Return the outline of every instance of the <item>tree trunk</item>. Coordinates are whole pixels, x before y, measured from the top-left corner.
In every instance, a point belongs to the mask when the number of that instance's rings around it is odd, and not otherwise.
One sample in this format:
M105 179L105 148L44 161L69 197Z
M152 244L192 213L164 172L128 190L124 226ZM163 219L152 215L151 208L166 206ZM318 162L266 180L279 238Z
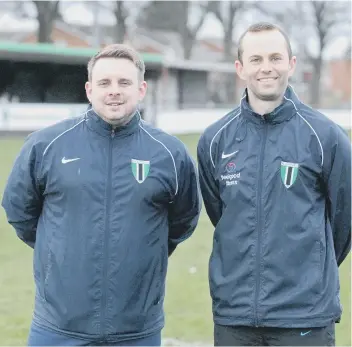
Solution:
M193 43L193 40L191 31L188 26L189 6L190 5L189 1L181 1L177 4L180 6L179 9L179 16L180 14L178 25L179 23L178 32L180 34L183 47L183 57L185 60L189 60L191 56Z
M189 40L185 42L184 43L184 59L186 60L190 60L192 55L193 44L193 40Z
M189 23L189 19L191 8L191 1L179 1L180 7L181 18L179 22L179 28L178 32L179 32L181 36L184 49L183 56L185 60L191 59L193 48L197 34L202 27L208 13L208 7L202 8L203 12L199 18L196 24L192 27Z
M33 1L36 7L37 11L38 29L37 34L37 38L38 42L43 43L48 43L52 42L51 37L53 27L53 23L58 13L58 7L59 1L52 2L46 1Z
M51 37L53 26L53 22L52 22L47 14L43 14L45 15L38 16L38 26L37 39L39 43L51 43L52 41Z
M223 41L224 49L224 54L223 58L225 62L227 62L232 63L234 59L232 51L233 43L233 25L230 24L232 23L228 23L227 27L224 34L224 43ZM226 74L225 76L226 94L226 101L228 105L233 105L236 101L236 79L234 75L232 74Z
M115 12L116 26L115 37L116 43L123 43L125 39L126 31L126 22L125 24L126 19L126 15L123 1L116 1L116 8Z
M311 107L316 108L320 107L320 99L321 83L320 85L322 66L322 56L317 57L319 58L314 59L313 64L313 72L311 86Z
M194 38L191 32L186 27L184 34L183 32L182 37L184 51L183 53L185 61L186 60L190 60L191 58L194 42Z
M232 50L233 42L233 37L232 32L233 28L227 28L224 34L224 39L223 43L224 49L223 58L225 62L232 62L233 58Z

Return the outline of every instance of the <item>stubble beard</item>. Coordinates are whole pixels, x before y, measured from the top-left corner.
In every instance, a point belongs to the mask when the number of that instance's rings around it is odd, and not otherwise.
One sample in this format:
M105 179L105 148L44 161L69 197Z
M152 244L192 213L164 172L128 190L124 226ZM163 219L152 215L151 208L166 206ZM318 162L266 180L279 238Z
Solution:
M272 102L277 101L282 98L283 94L284 94L287 86L286 87L282 84L284 83L280 83L275 91L269 94L261 93L255 88L252 89L253 94L257 97L256 98L262 101L268 101Z
M110 119L109 122L112 126L116 128L116 127L120 127L124 126L129 123L134 116L136 112L137 109L135 107L132 111L127 114L123 115L124 116L118 119Z

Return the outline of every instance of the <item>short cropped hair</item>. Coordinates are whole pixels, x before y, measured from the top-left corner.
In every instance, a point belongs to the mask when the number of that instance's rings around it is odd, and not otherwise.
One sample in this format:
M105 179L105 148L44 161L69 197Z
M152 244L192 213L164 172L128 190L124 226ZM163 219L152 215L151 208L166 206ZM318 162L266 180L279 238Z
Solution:
M142 82L144 80L145 70L145 64L142 58L138 52L133 48L125 44L112 44L105 47L92 57L89 61L87 66L88 74L88 80L91 81L92 79L92 71L95 64L99 59L106 58L114 58L127 59L131 61L136 66L139 71L139 77Z
M266 22L260 22L250 26L241 36L239 40L238 49L238 60L242 63L243 63L242 59L243 55L242 40L243 42L244 37L248 32L255 33L266 31L278 31L284 36L287 46L288 54L290 60L292 57L292 50L289 38L287 34L281 28L276 25Z

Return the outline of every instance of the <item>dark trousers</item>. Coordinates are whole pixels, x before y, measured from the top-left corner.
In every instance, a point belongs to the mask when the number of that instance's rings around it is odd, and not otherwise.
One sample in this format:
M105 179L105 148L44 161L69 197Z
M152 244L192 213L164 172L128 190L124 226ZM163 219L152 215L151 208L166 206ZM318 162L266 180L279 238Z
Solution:
M52 331L39 326L33 322L30 329L28 341L28 346L161 346L161 332L154 333L153 335L146 337L129 340L119 341L115 338L111 337L107 337L103 339L92 340L75 337L71 337L58 332Z
M335 346L335 324L332 324L326 327L318 328L262 328L235 326L224 326L215 324L214 329L214 346Z

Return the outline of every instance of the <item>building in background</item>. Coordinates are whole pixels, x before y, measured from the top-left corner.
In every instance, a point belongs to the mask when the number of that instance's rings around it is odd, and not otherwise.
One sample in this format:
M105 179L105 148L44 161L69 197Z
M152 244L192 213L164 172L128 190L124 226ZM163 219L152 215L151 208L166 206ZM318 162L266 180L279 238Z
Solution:
M232 107L238 103L244 86L235 73L234 63L223 63L223 48L221 39L211 38L203 38L195 41L191 61L184 60L182 44L179 35L173 32L135 28L125 40L142 53L149 53L159 55L163 62L158 69L148 67L147 80L149 87L147 101L150 105L157 103L156 109L176 109L214 107ZM334 107L340 106L345 107L351 104L351 61L339 61L326 62L322 80L323 106ZM68 68L56 77L56 81L53 85L54 91L47 90L46 102L73 102L84 99L83 83L85 79L84 73L84 62L78 67ZM92 48L97 40L97 33L92 27L74 25L66 23L62 20L55 20L51 38L56 47L81 48ZM291 81L296 92L303 101L309 103L309 87L312 75L312 68L304 59L303 55L298 57L297 70ZM0 30L0 41L8 41L20 43L36 43L36 26L25 27L21 30L12 31L2 26ZM21 77L15 76L14 87L32 84L32 89L26 93L33 95L26 98L19 96L21 102L41 102L43 96L35 97L35 85L39 83L36 71L30 73L23 73ZM101 47L114 42L114 26L100 26L99 31ZM58 92L64 85L69 85L72 91Z

